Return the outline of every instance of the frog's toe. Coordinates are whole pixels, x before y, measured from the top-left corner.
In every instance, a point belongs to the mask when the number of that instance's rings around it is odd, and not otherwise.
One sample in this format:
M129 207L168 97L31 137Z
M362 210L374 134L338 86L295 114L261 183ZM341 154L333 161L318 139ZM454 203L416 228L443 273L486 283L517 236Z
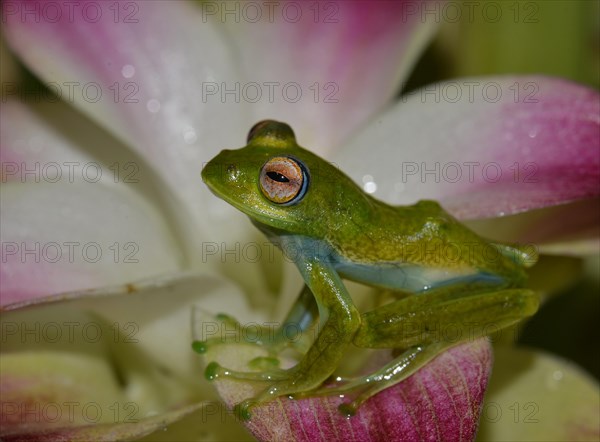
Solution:
M252 409L265 403L274 398L261 400L260 398L249 398L237 404L233 408L233 413L235 417L242 421L247 421L251 419L252 415Z
M244 401L235 405L233 409L233 413L235 417L242 421L246 421L250 420L251 416L250 409L253 404L253 402L249 400Z
M206 379L209 380L213 380L222 375L227 371L216 362L212 362L207 365L207 366L204 374Z
M240 322L232 316L225 313L218 313L215 317L215 319L224 323L229 326L235 327L240 326Z
M270 387L257 397L249 398L235 405L233 409L234 416L243 421L247 421L251 419L252 413L252 409L256 407L269 402L276 398L274 389Z
M355 415L358 407L354 402L347 403L343 402L345 403L341 403L338 407L338 411L346 417L349 418Z
M202 341L196 340L192 342L192 349L196 352L200 354L203 354L207 352L210 345L207 341Z
M350 402L344 402L339 405L338 409L343 415L347 417L351 417L355 415L357 411L362 405L366 401L377 394L381 391L379 388L366 388Z
M279 368L280 362L278 358L272 357L261 356L255 358L248 362L248 366L252 369L263 371L266 371Z
M338 406L338 410L346 417L353 417L362 404L371 397L380 391L371 387L360 380L358 379L344 382L335 382L342 385L328 386L320 387L315 389L297 393L292 395L294 399L299 399L307 397L330 396L354 397L352 401L342 403Z
M271 354L273 354L268 347L268 342L264 342L259 339L254 339L246 333L242 333L243 329L239 322L233 317L223 313L219 313L215 317L220 323L221 329L213 330L207 335L197 336L200 338L193 341L192 346L193 350L200 354L204 354L212 347L224 344L235 344L256 345L267 348ZM263 331L260 329L258 336L262 336Z
M205 373L205 378L208 380L213 380L219 378L229 378L241 380L258 381L283 381L289 377L288 371L276 368L254 372L246 372L228 369L213 361L206 366ZM268 362L262 361L264 363L272 364L272 361ZM266 360L272 358L262 358ZM254 358L257 359L262 359L260 358Z

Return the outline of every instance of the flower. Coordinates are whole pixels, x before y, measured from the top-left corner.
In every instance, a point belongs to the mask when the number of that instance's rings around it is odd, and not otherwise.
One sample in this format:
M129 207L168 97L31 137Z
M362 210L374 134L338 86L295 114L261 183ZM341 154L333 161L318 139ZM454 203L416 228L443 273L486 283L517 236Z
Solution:
M254 24L251 7L237 2L231 15L221 3L145 2L66 4L35 2L4 2L5 37L15 53L62 101L45 91L31 92L22 83L2 85L9 100L2 103L2 345L2 432L4 439L135 439L191 415L194 427L226 438L240 437L239 426L220 425L223 413L212 387L202 380L200 362L191 351L191 313L196 308L229 313L243 321L263 322L282 314L300 283L280 261L268 263L286 276L281 280L251 258L236 262L236 245L263 242L243 217L212 196L199 180L201 165L223 148L240 146L247 131L256 120L274 116L293 125L301 143L329 157L375 194L393 203L409 203L423 197L439 199L461 219L505 215L547 206L558 206L598 195L597 131L600 118L596 93L565 81L538 77L461 79L457 89L451 82L434 85L392 105L393 95L436 26L421 20L417 2L396 2L377 8L362 2L316 4L316 9L296 2L283 3L272 21L268 10ZM383 404L402 393L425 407L453 396L453 411L418 414L417 423L404 428L408 418L374 414L363 431L393 428L420 431L436 422L466 438L473 436L490 365L489 345L479 341L450 350L407 383L382 393ZM253 421L255 434L267 439L275 429L288 436L317 430L328 414L328 400L310 400L320 411L315 422L285 414L295 426L282 430L273 419ZM424 180L418 175L432 165L447 183ZM473 179L453 180L452 170L471 173L474 161L481 165ZM514 163L519 177L534 170L535 182L514 181ZM454 89L460 91L461 99L438 98ZM451 420L465 409L466 420L460 426ZM505 175L490 179L494 166ZM418 392L432 391L433 402ZM465 386L456 385L461 375L468 380ZM447 386L443 397L435 385ZM305 414L313 411L297 402ZM456 371L441 370L455 363ZM355 420L347 428L357 430Z

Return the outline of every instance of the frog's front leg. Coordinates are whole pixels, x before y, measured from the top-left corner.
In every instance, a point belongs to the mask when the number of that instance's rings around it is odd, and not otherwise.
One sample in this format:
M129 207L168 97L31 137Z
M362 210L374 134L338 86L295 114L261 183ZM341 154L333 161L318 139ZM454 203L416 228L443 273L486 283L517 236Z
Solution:
M219 320L227 332L214 336L193 341L192 347L196 352L203 354L216 345L238 343L246 343L250 345L258 345L268 351L270 361L274 360L281 351L286 348L291 348L303 355L311 344L310 331L315 325L318 318L318 308L314 297L310 289L305 285L287 316L276 331L269 327L258 327L254 339L241 338L240 333L234 332L243 330L244 326L231 316L221 313L214 318Z
M350 403L340 404L340 410L347 415L353 415L362 403L380 391L407 378L440 353L457 344L476 339L509 326L524 318L532 315L537 311L539 300L535 292L524 289L507 289L494 291L490 288L473 291L456 286L434 289L429 292L411 296L363 314L361 328L355 335L353 343L359 347L372 348L394 348L401 351L400 355L376 372L366 376L353 379L338 387L326 387L310 392L303 392L295 397L358 393ZM449 326L453 332L448 332Z
M344 353L346 348L351 342L360 325L360 316L338 274L330 265L319 260L315 259L298 265L307 284L314 295L318 306L320 323L319 332L315 341L298 364L287 370L270 370L259 372L239 372L225 369L212 362L207 368L212 379L222 376L240 379L269 381L271 385L254 398L248 399L237 406L239 414L247 420L251 407L284 395L291 395L316 388L333 373Z
M278 354L285 348L292 348L304 355L312 343L311 332L316 325L319 315L318 308L315 297L309 287L305 284L298 297L285 319L275 332L273 338L268 344L269 353L274 356Z

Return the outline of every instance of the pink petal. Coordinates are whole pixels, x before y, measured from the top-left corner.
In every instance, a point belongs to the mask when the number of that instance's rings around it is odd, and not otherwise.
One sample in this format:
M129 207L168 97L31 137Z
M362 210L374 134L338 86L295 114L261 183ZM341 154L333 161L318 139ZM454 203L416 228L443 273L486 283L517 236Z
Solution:
M467 221L467 225L482 235L500 241L509 242L514 241L524 244L535 244L541 253L582 256L583 255L598 254L598 240L600 236L600 199L585 199L572 203L548 207L499 218L491 218Z
M390 2L362 1L308 2L276 2L269 10L265 3L259 10L258 22L253 19L256 8L244 7L244 3L208 2L202 6L207 16L223 23L232 36L245 72L244 83L248 97L253 100L255 89L262 92L262 98L252 102L256 120L275 117L292 125L304 146L322 152L340 144L358 127L394 97L418 57L437 27L435 12L441 7L439 2L406 0ZM272 82L272 98L267 85ZM249 86L253 84L262 85L259 89Z
M8 49L3 34L0 34L0 57L2 61L0 65L0 80L2 84L6 85L15 84L19 79L19 75L20 73L15 60L13 56Z
M145 1L115 3L73 4L72 15L63 3L57 4L61 12L59 18L48 13L31 14L21 19L23 10L43 11L45 2L3 2L7 41L22 61L66 101L75 105L126 143L150 165L150 171L156 175L156 197L174 214L180 232L185 239L182 243L189 258L201 261L201 227L212 228L220 223L207 220L206 209L216 200L201 182L199 174L203 164L225 146L240 146L252 121L245 116L243 103L223 103L219 100L208 100L205 93L210 85L236 82L237 78L230 49L226 46L214 25L204 21L199 7L191 2Z
M311 398L300 400L279 399L254 409L252 417L246 424L251 433L260 440L307 441L322 440L326 441L403 440L472 440L476 433L484 394L492 362L491 349L488 340L484 339L455 347L439 356L405 381L381 392L366 402L352 418L346 419L336 408L343 400L337 397ZM216 380L216 384L221 396L230 407L258 391L258 387L238 381ZM242 354L240 350L217 350L217 362L232 368Z
M462 219L499 216L599 196L600 160L598 153L600 138L600 100L597 92L564 80L541 77L462 78L433 85L412 93L365 130L346 148L339 151L336 160L342 169L366 186L377 187L376 196L394 204L408 204L420 199L439 199L454 215Z
M115 184L110 165L79 149L71 140L56 132L51 120L44 119L30 109L14 102L3 104L0 152L3 168L1 194L2 232L2 265L0 269L1 306L19 302L29 302L47 295L114 284L120 284L179 269L182 264L177 246L166 223L157 209L148 203L143 196L121 180ZM80 128L95 140L96 131L83 123ZM65 106L52 105L50 111L60 112ZM136 177L138 186L145 186L141 174ZM70 118L71 123L81 122L76 118ZM95 141L88 144L88 148L94 145ZM35 171L26 175L25 170ZM106 149L100 138L101 147Z

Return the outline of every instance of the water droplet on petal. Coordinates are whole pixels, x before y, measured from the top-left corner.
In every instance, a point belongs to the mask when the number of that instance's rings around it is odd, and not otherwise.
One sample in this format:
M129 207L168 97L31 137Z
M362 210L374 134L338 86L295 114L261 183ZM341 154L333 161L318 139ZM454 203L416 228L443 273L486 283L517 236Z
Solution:
M135 69L133 65L128 64L123 66L121 72L124 78L132 78L135 74Z
M184 141L188 144L192 144L196 142L197 141L197 137L196 132L193 128L189 128L185 130L184 131L184 135L183 133Z
M161 105L159 101L155 99L151 99L147 102L146 106L148 111L152 113L157 113L160 109Z
M377 190L377 186L375 182L371 181L364 183L364 191L371 194L372 193L373 193Z

